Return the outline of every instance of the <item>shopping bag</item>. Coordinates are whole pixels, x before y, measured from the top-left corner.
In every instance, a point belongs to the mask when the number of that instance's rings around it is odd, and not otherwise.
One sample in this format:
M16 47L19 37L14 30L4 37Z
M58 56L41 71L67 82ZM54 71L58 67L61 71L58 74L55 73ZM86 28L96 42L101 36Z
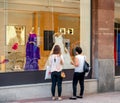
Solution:
M47 66L45 73L45 81L47 79L51 79L51 70L50 66Z

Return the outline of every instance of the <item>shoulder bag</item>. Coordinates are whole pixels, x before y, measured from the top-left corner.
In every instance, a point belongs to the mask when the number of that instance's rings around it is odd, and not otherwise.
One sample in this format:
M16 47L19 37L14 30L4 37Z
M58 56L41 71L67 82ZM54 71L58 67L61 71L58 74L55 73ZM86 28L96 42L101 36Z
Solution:
M90 71L89 70L90 67L86 60L84 62L83 70L85 73Z

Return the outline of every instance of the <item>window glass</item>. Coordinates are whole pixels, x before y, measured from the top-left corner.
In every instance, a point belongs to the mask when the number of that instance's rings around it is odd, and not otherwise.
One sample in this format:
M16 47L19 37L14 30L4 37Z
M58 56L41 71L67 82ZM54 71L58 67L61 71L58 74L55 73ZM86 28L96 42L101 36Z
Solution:
M45 70L48 62L48 59L53 49L54 45L59 44L64 57L65 63L63 67L65 69L74 69L73 65L70 64L71 60L73 60L74 54L75 53L74 48L77 46L81 46L83 50L83 54L86 55L87 59L90 64L90 44L91 46L90 39L90 16L91 7L90 9L91 1L92 0L24 0L24 2L20 0L1 0L0 5L0 15L1 19L0 20L1 24L0 25L1 28L0 33L3 35L0 35L0 46L1 44L0 51L0 72L11 72L28 71L32 71Z
M115 0L115 7L114 11L115 9L114 14L115 16L114 23L115 21L114 26L114 53L115 67L115 75L120 75L119 66L120 68L120 45L119 47L120 43L120 0Z

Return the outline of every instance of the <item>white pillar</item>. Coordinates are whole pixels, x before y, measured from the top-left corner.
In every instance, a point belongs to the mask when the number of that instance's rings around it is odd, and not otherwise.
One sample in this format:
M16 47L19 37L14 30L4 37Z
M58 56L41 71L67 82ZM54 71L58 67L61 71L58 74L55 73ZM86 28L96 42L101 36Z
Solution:
M83 53L84 54L86 55L88 62L90 62L90 35L91 31L90 28L91 14L91 0L80 0L80 46L82 47Z

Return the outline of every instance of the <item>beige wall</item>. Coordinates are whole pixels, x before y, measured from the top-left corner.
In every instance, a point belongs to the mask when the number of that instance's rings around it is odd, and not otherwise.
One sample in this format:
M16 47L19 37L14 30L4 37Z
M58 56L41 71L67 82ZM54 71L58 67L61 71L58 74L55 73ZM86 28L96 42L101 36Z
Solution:
M59 17L59 22L58 27L61 28L65 28L66 30L66 34L64 35L64 39L69 39L70 41L70 52L72 56L72 50L76 45L79 41L80 43L80 19L78 15L78 17L76 16L59 16L58 19ZM68 34L67 32L68 28L73 28L74 30L74 34L72 35Z

